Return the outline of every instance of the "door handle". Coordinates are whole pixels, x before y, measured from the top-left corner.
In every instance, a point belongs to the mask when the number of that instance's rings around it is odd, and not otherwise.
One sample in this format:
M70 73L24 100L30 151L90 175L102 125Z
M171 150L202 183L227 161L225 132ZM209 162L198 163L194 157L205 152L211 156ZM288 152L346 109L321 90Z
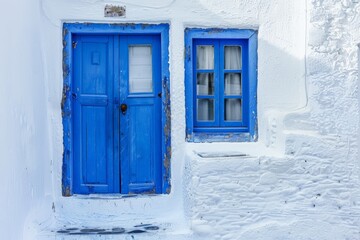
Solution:
M125 114L127 110L127 105L123 103L123 104L120 105L120 109L123 115L124 114Z

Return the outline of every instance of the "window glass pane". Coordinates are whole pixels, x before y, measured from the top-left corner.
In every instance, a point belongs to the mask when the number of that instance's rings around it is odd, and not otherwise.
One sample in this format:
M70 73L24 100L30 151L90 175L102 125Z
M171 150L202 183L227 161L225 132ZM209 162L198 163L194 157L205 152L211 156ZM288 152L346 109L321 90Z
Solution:
M225 99L225 115L224 117L225 121L241 121L242 119L242 112L241 99Z
M241 74L239 73L226 73L225 76L224 81L225 79L225 87L224 89L225 95L241 95Z
M129 46L129 93L148 92L152 92L153 87L152 72L152 51L151 46L141 46Z
M197 99L197 120L200 121L213 121L214 119L214 100L212 99Z
M198 73L197 76L197 94L200 95L213 95L214 93L214 74L212 73Z
M197 46L197 69L214 69L214 46L210 45L202 46L204 45L201 45Z
M225 69L230 70L239 70L242 68L241 51L241 47L239 46L225 46L225 55L224 53L225 61Z

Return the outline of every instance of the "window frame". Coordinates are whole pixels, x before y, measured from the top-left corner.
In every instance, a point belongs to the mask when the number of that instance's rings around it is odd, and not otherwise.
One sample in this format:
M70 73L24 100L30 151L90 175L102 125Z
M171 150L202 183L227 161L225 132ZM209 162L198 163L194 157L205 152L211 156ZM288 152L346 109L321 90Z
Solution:
M73 137L72 114L72 104L71 100L72 96L73 68L73 63L72 61L74 44L73 39L73 34L109 34L140 35L138 34L155 35L160 35L161 59L161 81L162 87L161 94L162 98L161 135L161 148L162 164L161 168L162 174L162 194L169 194L171 190L170 174L171 160L171 127L170 90L169 53L169 24L165 23L155 24L137 23L139 24L129 23L92 23L64 22L62 30L63 50L62 60L63 80L63 87L61 103L63 130L63 144L64 148L63 153L62 178L62 195L67 197L73 195Z
M215 29L185 28L185 86L186 120L186 140L189 142L252 142L257 141L257 111L256 107L257 103L257 31L246 29ZM196 46L201 45L208 45L213 42L214 48L214 86L217 86L213 96L219 106L214 107L214 123L196 121L196 101L197 97L196 92L196 75L198 71L196 68ZM223 74L229 70L224 70L224 52L223 47L236 45L242 45L242 67L240 71L242 75L242 91L241 95L242 113L242 122L236 121L228 123L224 123L223 119L224 111L224 104L225 94L223 93L224 85L220 80L224 80Z

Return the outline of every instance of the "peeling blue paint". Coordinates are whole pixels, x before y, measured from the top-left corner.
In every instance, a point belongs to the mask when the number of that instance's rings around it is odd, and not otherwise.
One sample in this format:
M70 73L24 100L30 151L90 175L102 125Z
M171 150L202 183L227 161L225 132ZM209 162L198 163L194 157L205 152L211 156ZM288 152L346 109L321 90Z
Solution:
M170 193L171 139L171 121L170 98L170 85L169 62L169 24L136 24L132 23L110 24L84 23L63 23L63 92L61 104L63 128L63 141L64 147L62 173L62 192L63 196L71 196L73 193L73 163L72 120L72 105L71 101L72 83L72 78L73 34L110 34L131 34L156 34L161 36L161 64L162 88L162 128L161 132L162 146L162 154L161 152L163 166L162 167L162 193ZM93 190L89 189L90 193Z

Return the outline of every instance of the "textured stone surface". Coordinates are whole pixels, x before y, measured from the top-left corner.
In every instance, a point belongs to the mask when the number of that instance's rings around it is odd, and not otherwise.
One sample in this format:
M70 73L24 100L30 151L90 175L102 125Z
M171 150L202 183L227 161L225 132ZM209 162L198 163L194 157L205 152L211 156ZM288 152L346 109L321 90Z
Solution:
M274 157L264 154L251 158L220 158L206 159L189 152L187 166L193 173L188 179L190 208L189 215L192 219L194 231L201 235L215 236L213 239L360 239L360 196L358 143L359 139L358 72L358 44L360 40L360 2L348 0L308 0L308 32L306 61L307 71L306 79L308 100L306 107L294 112L285 113L283 122L269 124L273 129L274 134L280 134L276 126L283 126L285 155Z

